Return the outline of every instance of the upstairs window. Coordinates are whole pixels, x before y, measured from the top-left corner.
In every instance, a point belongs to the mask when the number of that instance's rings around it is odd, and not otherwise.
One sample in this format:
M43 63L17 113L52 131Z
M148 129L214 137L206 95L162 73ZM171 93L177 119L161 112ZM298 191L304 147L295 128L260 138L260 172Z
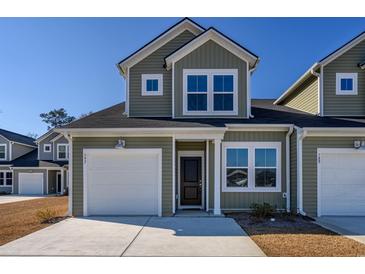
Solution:
M0 144L0 160L6 160L7 147L6 144Z
M237 115L237 69L185 69L183 72L184 81L183 86L184 95L183 100L183 111L184 115Z
M336 95L356 95L358 94L357 89L357 73L337 73L336 76Z
M142 74L142 82L141 87L142 85L142 90L141 92L142 96L158 96L163 95L163 75L161 74Z
M188 103L187 105L188 111L207 111L207 98L208 100L207 94L208 90L207 81L207 76L205 75L188 75L187 78L187 99Z
M68 144L58 144L57 147L57 160L68 160L69 148Z
M44 144L44 147L43 148L45 153L51 152L51 144Z

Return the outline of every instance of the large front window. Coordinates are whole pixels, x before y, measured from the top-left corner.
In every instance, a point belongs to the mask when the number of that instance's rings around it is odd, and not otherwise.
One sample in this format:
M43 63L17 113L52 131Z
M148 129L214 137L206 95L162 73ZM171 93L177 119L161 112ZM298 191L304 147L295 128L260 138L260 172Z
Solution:
M214 69L187 69L183 71L184 79L184 88L183 86L184 94L184 115L237 115L237 69L224 69L220 70Z
M0 187L8 187L13 185L13 173L10 171L0 171Z
M281 192L281 187L280 158L281 146L281 142L222 142L223 154L222 153L223 177L222 188L224 192Z
M5 144L1 144L0 147L0 160L6 160L6 148L7 148Z

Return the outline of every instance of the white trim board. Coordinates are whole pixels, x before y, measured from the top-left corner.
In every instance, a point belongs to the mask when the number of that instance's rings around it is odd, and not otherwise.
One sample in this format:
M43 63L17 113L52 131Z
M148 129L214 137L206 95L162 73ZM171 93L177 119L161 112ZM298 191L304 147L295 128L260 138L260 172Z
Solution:
M190 151L178 151L178 203L178 209L186 209L193 208L202 209L204 208L205 200L205 190L206 184L204 162L205 164L205 153L203 150L199 150L193 151L194 150ZM201 157L201 162L202 182L201 205L199 206L194 206L196 205L190 206L185 206L181 205L181 194L180 190L181 182L181 177L180 179L181 172L180 167L181 169L181 157Z

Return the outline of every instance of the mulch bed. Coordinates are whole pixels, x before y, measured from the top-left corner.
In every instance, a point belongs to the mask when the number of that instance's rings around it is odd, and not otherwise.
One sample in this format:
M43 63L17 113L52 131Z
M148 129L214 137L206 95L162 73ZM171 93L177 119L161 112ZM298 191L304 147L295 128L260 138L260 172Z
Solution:
M68 196L60 196L58 197L50 197L19 202L0 204L0 245L7 243L53 224L66 218L68 205ZM48 208L57 212L57 216L48 223L41 223L36 215L38 210L44 209Z
M347 257L360 256L365 256L365 245L358 242L325 229L314 223L311 219L296 215L280 214L276 214L272 217L276 220L271 222L270 218L261 219L254 217L247 213L231 213L226 215L235 219L238 224L242 227L263 251L268 256L301 257L343 256Z

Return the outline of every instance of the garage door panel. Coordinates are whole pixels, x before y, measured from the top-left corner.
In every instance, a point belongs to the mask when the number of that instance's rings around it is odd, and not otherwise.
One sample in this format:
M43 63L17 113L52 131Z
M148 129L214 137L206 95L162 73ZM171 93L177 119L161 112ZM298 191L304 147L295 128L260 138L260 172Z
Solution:
M26 195L43 195L43 173L19 173L19 194Z
M350 153L346 152L332 153L321 153L321 162L319 167L320 176L319 180L320 188L319 199L321 215L335 215L364 216L365 212L365 153L355 152Z
M86 173L87 195L87 215L157 215L159 210L158 203L158 194L160 166L158 152L150 153L144 153L138 150L134 151L127 149L122 151L110 150L106 150L103 152L89 153L87 157Z

